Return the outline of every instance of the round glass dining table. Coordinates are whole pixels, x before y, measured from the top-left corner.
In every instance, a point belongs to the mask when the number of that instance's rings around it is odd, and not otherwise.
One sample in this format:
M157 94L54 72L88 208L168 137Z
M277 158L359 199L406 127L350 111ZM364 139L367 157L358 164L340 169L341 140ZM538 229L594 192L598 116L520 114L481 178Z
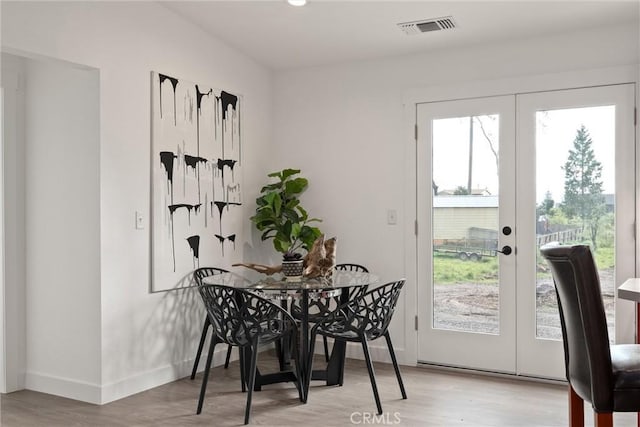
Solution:
M305 384L303 395L306 402L310 380L325 380L327 385L342 384L346 350L346 343L342 341L335 341L326 369L316 370L310 373L311 378L306 378L311 355L310 356L309 321L309 302L313 299L339 297L340 304L347 303L349 296L349 288L376 285L379 279L375 274L351 271L340 271L334 270L330 276L315 278L287 278L279 274L269 276L252 270L244 271L240 274L233 272L218 274L204 278L202 283L226 286L259 292L264 297L273 300L278 300L283 304L287 301L298 298L301 310L300 327L301 337L300 341L301 371L304 377L301 384ZM262 385L292 380L292 372L283 372L261 376L258 371L254 390L260 390Z

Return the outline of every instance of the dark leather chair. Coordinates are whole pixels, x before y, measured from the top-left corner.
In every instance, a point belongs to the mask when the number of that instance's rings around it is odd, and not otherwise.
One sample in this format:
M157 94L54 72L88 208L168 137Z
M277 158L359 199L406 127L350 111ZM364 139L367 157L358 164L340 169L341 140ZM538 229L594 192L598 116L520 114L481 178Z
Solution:
M197 414L201 413L207 386L208 379L215 346L219 343L223 343L240 348L240 358L242 385L242 391L248 391L245 413L245 424L248 424L250 417L252 394L254 390L259 346L276 342L285 338L293 341L295 348L299 348L297 344L298 329L295 321L288 312L275 303L249 291L218 285L203 285L198 288L206 309L213 331L213 335L210 343L197 410ZM304 403L299 362L299 357L295 357L296 363L295 381L300 401ZM250 361L247 365L246 357L250 357Z
M208 315L205 317L200 340L190 378L193 380L195 377L203 348L210 325L211 326ZM212 267L203 267L195 270L193 274L194 281L198 287L203 285L202 279L210 276L224 273L228 273L228 271L220 268ZM227 351L224 367L227 370L229 363L233 346L229 345Z
M344 304L331 314L320 320L311 330L311 343L310 354L313 354L316 336L321 335L348 342L361 342L377 408L378 414L382 414L382 408L376 383L374 370L369 351L368 342L384 337L386 341L403 399L407 399L407 397L388 330L400 293L406 280L402 279L395 282L391 282L363 294ZM308 366L307 381L311 376L313 361L312 357Z
M584 245L566 246L548 245L541 248L541 254L549 263L556 288L563 338L566 374L569 385L569 422L571 427L584 426L584 401L590 402L593 408L596 427L612 426L614 412L640 412L640 345L634 344L610 345L604 307L601 294L599 276L590 248Z

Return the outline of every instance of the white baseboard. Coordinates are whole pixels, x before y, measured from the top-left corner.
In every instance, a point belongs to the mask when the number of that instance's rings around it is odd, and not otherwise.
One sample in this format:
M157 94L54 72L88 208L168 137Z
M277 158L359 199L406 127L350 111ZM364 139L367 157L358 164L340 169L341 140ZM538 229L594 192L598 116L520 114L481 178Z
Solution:
M190 376L195 358L180 362L176 362L172 364L136 375L127 378L120 381L104 385L102 389L102 399L101 403L104 404L147 390ZM219 346L219 350L215 351L212 365L215 367L223 365L225 360L227 350L227 346ZM199 362L198 373L203 370L206 363L207 353L205 348ZM237 350L232 353L231 360L237 360Z
M44 374L32 372L25 373L25 389L54 395L95 404L101 404L101 387L97 384L93 384L65 378L56 377Z
M61 378L33 372L26 373L25 384L26 389L45 393L99 405L108 403L189 376L195 359L189 359L125 378L119 381L101 386L97 384L87 383L66 378ZM373 360L377 362L391 363L391 361L386 344L383 339L380 345L369 345L370 353ZM363 360L364 357L360 343L348 343L345 357ZM224 364L227 348L221 345L219 350L214 353L213 366L220 366ZM416 365L412 362L404 363L404 352L402 348L395 350L399 364ZM203 353L199 364L198 373L204 369L207 353ZM316 353L324 353L321 338L316 345ZM233 350L231 360L237 360L238 356L237 350Z
M189 376L195 359L191 359L182 362L178 362L126 378L122 380L101 386L97 384L92 384L66 378L61 378L39 373L27 372L25 378L25 389L36 391L99 405L108 403ZM227 346L221 346L220 350L214 353L213 367L223 365L226 356ZM204 369L206 358L205 351L199 363L198 373ZM232 360L237 360L237 350L232 355Z
M374 362L391 363L391 358L384 338L379 339L369 343L369 350L371 358ZM364 360L364 356L361 344L353 342L347 342L346 357L354 359ZM415 360L408 360L407 355L403 348L396 348L394 345L394 350L398 364L401 365L414 366L416 365ZM324 349L321 338L318 338L315 347L314 354L324 354ZM331 349L332 344L332 340L330 340L329 348Z

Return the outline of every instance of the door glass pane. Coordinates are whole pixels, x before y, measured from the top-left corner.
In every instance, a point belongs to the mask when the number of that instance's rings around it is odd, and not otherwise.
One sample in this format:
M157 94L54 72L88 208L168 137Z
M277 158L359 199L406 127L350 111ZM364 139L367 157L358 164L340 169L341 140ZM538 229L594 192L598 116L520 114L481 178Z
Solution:
M603 298L608 322L610 340L614 340L614 308L615 222L615 106L598 106L594 107L540 111L536 112L536 232L537 248L549 242L568 244L580 243L590 245L599 271ZM537 251L536 294L536 334L538 338L562 340L556 297L552 279L545 262Z
M433 170L432 193L433 203L432 222L433 264L433 328L495 334L499 334L499 318L498 259L496 251L498 242L498 208L499 197L498 174L499 139L499 115L481 115L433 120L432 153Z

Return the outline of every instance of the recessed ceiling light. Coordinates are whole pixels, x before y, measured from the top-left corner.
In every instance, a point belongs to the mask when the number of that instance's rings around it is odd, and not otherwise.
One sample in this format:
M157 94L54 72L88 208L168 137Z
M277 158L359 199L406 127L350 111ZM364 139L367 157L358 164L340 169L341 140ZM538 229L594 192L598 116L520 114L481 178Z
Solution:
M288 0L288 3L293 6L303 6L306 4L306 0Z

